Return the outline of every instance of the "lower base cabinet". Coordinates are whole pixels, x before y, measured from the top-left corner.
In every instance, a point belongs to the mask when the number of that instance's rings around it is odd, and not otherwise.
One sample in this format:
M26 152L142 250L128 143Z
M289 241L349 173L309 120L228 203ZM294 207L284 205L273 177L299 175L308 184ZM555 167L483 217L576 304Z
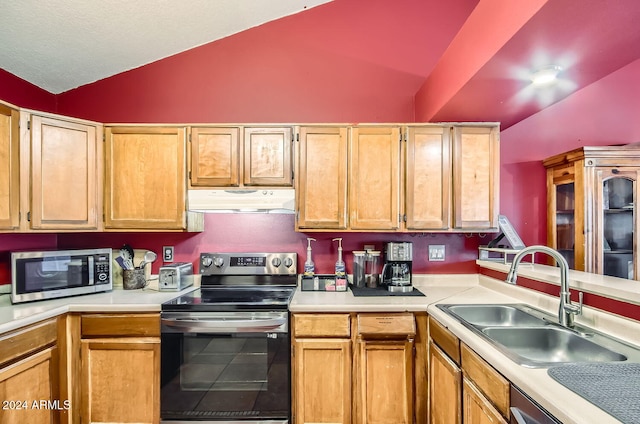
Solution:
M381 424L427 424L426 409L426 393L413 388L426 386L426 349L417 349L416 340L426 340L426 315L409 313L311 314L301 313L292 315L292 334L293 424L328 423ZM424 366L417 364L416 357L420 358Z
M449 330L430 317L429 322L429 333L430 337L429 348L429 382L430 424L506 424L510 416L510 383L501 375L467 346L459 341Z
M59 394L58 377L57 320L53 319L7 334L0 335L0 399L2 403L0 407L0 424L41 424L58 423L60 411L71 406L69 401L61 401Z
M160 423L160 314L86 314L81 317L81 360L80 379L81 423Z

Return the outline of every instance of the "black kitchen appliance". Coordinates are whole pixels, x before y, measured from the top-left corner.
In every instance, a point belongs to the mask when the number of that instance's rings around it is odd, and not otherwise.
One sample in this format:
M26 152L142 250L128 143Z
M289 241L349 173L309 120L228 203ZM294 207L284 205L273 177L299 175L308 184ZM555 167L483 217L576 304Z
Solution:
M412 242L389 242L385 244L385 261L382 273L382 285L386 287L389 292L413 292L412 279Z
M288 306L297 284L297 255L293 253L201 253L200 260L201 287L167 302L162 305L161 404L161 419L163 423L181 422L218 423L289 423L291 418L290 379L291 372Z

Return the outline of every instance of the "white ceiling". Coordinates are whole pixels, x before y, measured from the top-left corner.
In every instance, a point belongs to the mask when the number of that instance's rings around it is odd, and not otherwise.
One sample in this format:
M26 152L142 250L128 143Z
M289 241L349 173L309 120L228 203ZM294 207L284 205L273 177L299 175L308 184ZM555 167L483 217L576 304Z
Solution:
M163 58L262 24L272 20L303 11L332 0L83 0L20 0L3 2L0 15L0 68L52 93L57 94Z

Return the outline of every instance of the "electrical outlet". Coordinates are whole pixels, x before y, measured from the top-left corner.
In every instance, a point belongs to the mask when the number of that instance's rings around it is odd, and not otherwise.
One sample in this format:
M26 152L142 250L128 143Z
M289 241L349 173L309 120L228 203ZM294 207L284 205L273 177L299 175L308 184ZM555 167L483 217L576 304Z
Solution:
M428 248L429 256L428 260L431 261L445 261L445 245L429 245Z
M163 249L163 262L173 262L174 258L174 247L172 246L164 246Z

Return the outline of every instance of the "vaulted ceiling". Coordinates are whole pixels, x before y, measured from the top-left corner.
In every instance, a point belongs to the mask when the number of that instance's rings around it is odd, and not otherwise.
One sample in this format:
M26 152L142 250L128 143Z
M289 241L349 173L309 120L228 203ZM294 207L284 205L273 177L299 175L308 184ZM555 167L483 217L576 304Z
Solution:
M183 1L157 0L87 2L82 0L59 0L55 2L24 0L6 3L0 15L0 68L55 94L61 93L227 37L232 37L275 20L285 19L306 31L305 45L377 67L389 68L408 77L415 86L415 116L417 121L477 120L500 121L505 129L640 58L640 3L636 0L353 0L187 0ZM530 73L548 64L562 67L558 84L534 90Z

